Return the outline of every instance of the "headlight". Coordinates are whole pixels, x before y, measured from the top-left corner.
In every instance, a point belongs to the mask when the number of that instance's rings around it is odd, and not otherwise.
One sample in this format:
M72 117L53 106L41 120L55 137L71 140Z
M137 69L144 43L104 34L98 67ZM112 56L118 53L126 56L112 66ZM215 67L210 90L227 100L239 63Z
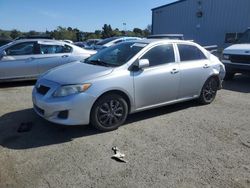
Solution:
M84 84L80 85L69 85L63 86L56 90L53 95L55 97L63 97L68 96L74 94L85 92L87 90L88 90L91 85L92 84Z
M230 55L224 54L223 53L222 59L227 60L231 59L230 58Z

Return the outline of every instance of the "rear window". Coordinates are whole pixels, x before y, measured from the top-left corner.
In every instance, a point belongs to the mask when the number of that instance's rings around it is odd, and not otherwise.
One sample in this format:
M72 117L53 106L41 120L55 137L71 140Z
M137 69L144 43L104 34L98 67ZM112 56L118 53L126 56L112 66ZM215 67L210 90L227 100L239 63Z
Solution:
M188 61L199 60L206 59L206 57L203 53L198 47L190 45L182 44L178 44L178 47L180 56L180 60L183 61Z

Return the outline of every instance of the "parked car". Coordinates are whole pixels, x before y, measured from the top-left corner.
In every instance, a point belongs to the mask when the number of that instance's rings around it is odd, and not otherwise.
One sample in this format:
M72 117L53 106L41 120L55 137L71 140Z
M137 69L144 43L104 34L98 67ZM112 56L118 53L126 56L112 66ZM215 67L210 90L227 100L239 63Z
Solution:
M89 49L94 49L94 47L97 43L102 41L102 39L88 39L86 42L87 46L84 48Z
M24 40L17 40L4 46L0 47L0 82L6 81L19 80L25 80L36 79L39 75L52 68L58 66L75 61L84 59L96 53L96 51L83 49L74 45L69 44L61 41L42 39L26 39Z
M182 34L158 34L156 35L151 35L146 38L151 39L171 39L180 40L184 40L184 35Z
M250 27L234 45L230 46L223 51L222 60L226 68L226 75L225 79L228 80L233 79L235 73L250 73Z
M76 42L74 43L77 47L78 46L82 48L89 49L94 49L94 47L96 44L97 43L101 41L101 39L90 39L85 42Z
M117 44L121 42L136 40L141 40L141 38L135 37L110 37L112 38L107 38L97 43L96 44L94 47L95 50L100 50L111 46Z
M108 131L116 129L125 122L128 114L170 104L194 99L198 99L203 104L209 104L215 99L217 90L221 88L221 84L225 74L224 66L219 59L200 46L192 42L176 40L146 40L148 39L121 43L105 49L87 59L62 66L49 71L39 78L33 90L32 97L35 110L37 114L51 122L66 125L70 125L91 124L98 129L104 131Z
M82 48L86 48L87 47L87 43L85 42L74 42L74 46L75 45Z
M0 38L0 47L9 43L13 41L9 39L6 39Z

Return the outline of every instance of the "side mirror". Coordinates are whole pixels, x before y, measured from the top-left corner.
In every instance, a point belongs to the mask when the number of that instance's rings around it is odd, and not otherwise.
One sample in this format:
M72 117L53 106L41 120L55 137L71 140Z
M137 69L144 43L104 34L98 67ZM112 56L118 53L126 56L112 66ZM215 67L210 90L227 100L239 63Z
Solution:
M149 67L149 60L147 59L142 59L138 60L132 64L129 68L130 71L138 71L144 68Z
M2 51L0 54L0 58L1 60L4 56L8 55L6 53L6 51Z
M148 67L149 67L150 63L149 65L149 60L147 59L140 59L138 62L138 68L141 69Z

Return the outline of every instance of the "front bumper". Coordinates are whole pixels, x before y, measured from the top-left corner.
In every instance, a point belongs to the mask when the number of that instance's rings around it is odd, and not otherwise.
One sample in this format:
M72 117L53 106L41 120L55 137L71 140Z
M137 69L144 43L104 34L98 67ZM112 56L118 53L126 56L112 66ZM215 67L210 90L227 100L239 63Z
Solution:
M89 124L90 111L95 101L95 97L90 95L86 93L82 93L69 96L65 97L60 97L56 98L52 97L52 93L60 86L58 84L43 80L43 83L38 84L49 85L51 89L46 95L42 95L38 92L35 86L32 93L32 99L34 108L33 108L36 113L43 118L51 122L64 125L82 125ZM67 116L62 118L59 114L63 112L67 112Z
M250 64L233 63L230 61L226 60L222 60L223 64L225 65L226 71L226 72L241 73L249 73L250 71Z

